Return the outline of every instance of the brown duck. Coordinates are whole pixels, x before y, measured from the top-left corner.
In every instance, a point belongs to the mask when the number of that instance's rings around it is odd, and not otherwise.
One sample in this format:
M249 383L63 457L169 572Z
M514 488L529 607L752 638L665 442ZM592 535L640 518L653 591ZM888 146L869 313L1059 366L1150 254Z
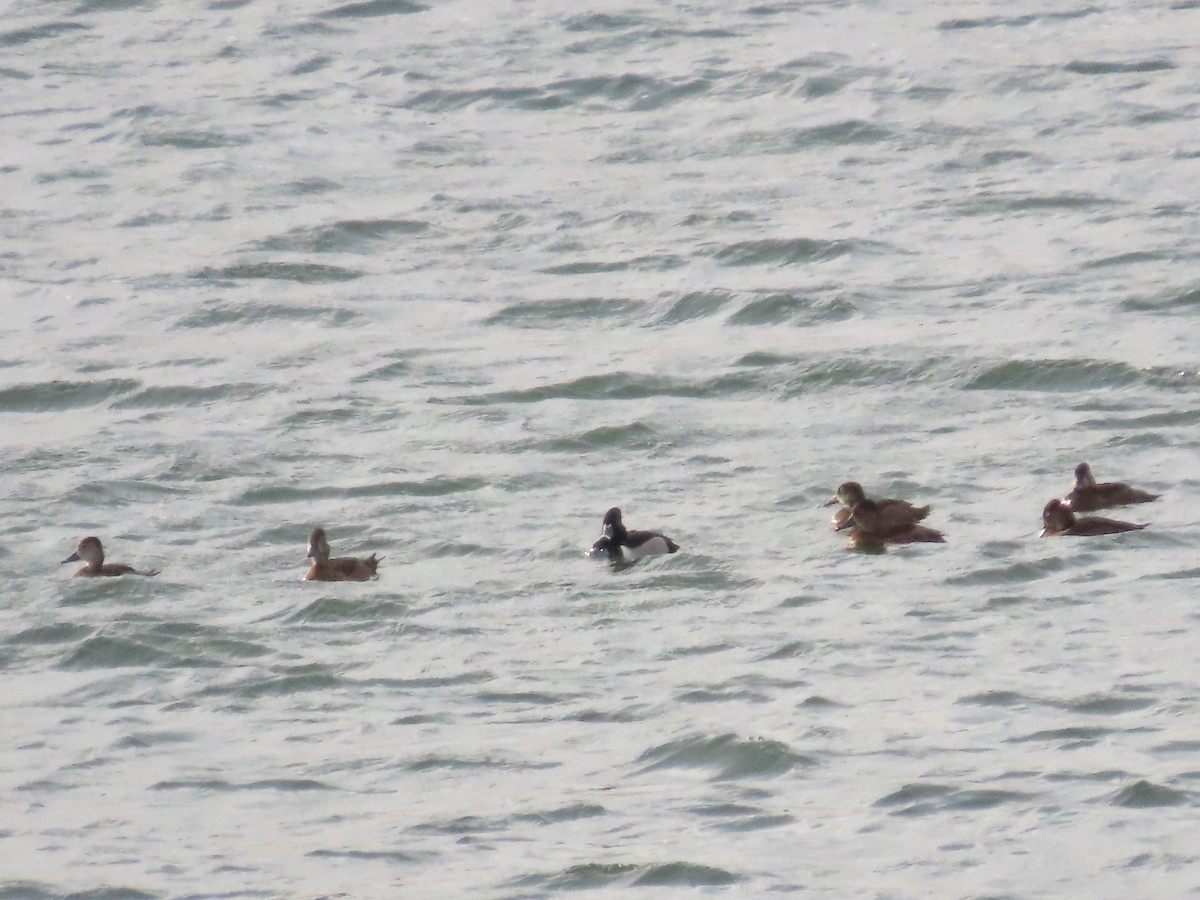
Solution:
M317 527L311 532L308 545L307 558L314 560L303 580L330 581L366 581L375 576L380 559L374 553L368 558L345 557L331 559L329 546L324 529Z
M144 576L154 576L158 574L158 570L139 571L128 565L121 563L104 563L104 552L101 542L97 537L89 536L79 541L73 553L61 562L64 564L69 562L82 561L86 563L84 567L75 572L75 577L119 576L128 574Z
M1043 511L1043 528L1038 537L1067 535L1088 536L1119 533L1147 528L1147 524L1137 524L1101 517L1092 516L1076 517L1070 507L1062 500L1054 499L1047 503Z
M943 534L937 530L917 524L907 518L904 510L886 506L876 501L865 499L854 505L846 527L857 526L857 531L851 538L851 546L868 546L874 544L903 544L923 542L946 542Z
M833 498L823 505L830 506L839 503L843 504L843 509L838 510L831 519L830 525L836 531L851 527L855 524L851 519L851 511L859 503L867 499L862 486L856 482L846 482L839 486ZM915 524L925 518L931 510L931 506L917 507L907 501L897 499L887 498L874 501L881 509L885 510L890 522Z
M1074 512L1085 512L1120 506L1155 501L1160 495L1134 488L1124 483L1097 483L1088 465L1085 461L1075 467L1075 488L1062 500Z

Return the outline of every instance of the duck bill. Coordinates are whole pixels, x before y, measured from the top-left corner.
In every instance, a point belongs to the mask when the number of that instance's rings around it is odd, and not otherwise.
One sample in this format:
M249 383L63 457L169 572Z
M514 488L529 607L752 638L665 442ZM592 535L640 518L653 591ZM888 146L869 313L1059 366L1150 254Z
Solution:
M82 560L77 553L73 553L68 557L61 561L60 565L72 562L77 562Z
M1038 537L1043 538L1049 536L1049 527L1043 527L1043 529L1039 532Z
M835 532L845 530L857 526L858 524L852 516L847 516L845 519L838 523L834 530Z
M840 502L837 496L822 504L823 507L827 507L831 506L836 505Z

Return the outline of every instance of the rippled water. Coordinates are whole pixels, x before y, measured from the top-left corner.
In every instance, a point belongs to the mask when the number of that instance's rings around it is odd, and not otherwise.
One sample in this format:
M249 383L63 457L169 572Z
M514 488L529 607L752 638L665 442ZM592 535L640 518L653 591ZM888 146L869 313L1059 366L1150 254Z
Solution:
M0 21L4 329L0 336L0 556L7 584L1 609L0 897L543 896L636 889L829 896L1177 896L1200 889L1191 830L1200 793L1194 636L1200 407L1199 4L695 3L572 8L559 4L373 0L342 4L11 3ZM928 503L950 543L851 554L819 505L850 477L874 493ZM1098 475L1165 493L1159 502L1114 513L1152 527L1108 538L1036 540L1041 509L1085 459ZM613 504L631 527L663 528L683 552L615 570L581 557ZM382 555L381 578L366 584L302 583L305 536L320 523L338 552ZM164 570L157 579L76 580L58 563L84 534L101 535L111 559Z

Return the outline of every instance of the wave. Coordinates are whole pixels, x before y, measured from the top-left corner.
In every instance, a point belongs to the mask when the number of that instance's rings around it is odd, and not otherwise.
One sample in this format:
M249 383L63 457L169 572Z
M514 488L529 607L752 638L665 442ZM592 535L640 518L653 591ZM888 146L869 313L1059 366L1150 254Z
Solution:
M267 238L250 245L250 249L260 251L310 253L375 253L377 245L402 237L421 234L430 230L431 225L426 221L403 219L369 219L365 220L344 220L313 228L298 228L281 235Z
M1188 289L1172 291L1154 298L1130 299L1123 301L1121 305L1122 309L1130 311L1147 312L1162 312L1173 313L1177 311L1189 312L1200 310L1200 288L1188 288Z
M66 669L76 669L138 667L161 667L178 664L171 654L142 639L100 635L83 640L61 665Z
M772 265L797 265L825 261L846 255L868 246L862 242L847 240L827 240L807 238L778 238L736 242L707 251L719 264L731 266ZM873 243L872 247L881 246Z
M583 275L630 271L666 271L684 266L686 262L682 257L671 254L653 254L623 260L609 261L583 260L549 266L539 269L539 273L554 275Z
M891 815L911 817L918 817L943 812L990 809L1012 803L1029 804L1034 796L1025 792L989 789L961 788L944 784L919 782L906 785L898 790L876 801L873 805L878 808L892 809Z
M54 381L14 385L0 390L0 412L30 411L35 412L70 409L97 405L113 397L129 393L141 387L141 382L129 379L103 379L92 381Z
M283 696L313 692L327 692L339 689L342 685L341 679L326 667L318 664L282 668L250 676L232 684L210 686L199 691L201 696L232 696L243 700L262 697Z
M632 400L663 396L698 398L729 396L755 392L759 384L754 377L734 374L698 379L690 379L622 372L609 374L584 376L564 382L532 388L503 391L488 394L459 397L452 402L468 405L485 405L511 403L531 403L557 399L587 399Z
M441 113L478 106L483 109L502 108L531 111L544 111L584 105L592 110L607 108L628 111L646 111L663 109L681 101L704 93L712 87L706 78L685 78L673 79L627 73L618 75L565 79L542 85L517 87L499 86L469 89L437 89L423 91L401 103L401 107Z
M1122 362L1081 358L1068 359L1043 359L1013 360L987 366L963 385L964 390L1005 390L1063 392L1083 392L1101 389L1140 386L1194 390L1200 380L1200 373L1183 372L1163 367L1138 367Z
M663 325L675 324L708 317L714 315L733 301L735 295L731 292L723 290L710 290L708 291L693 291L684 294L674 301L668 311L660 318L659 323Z
M320 18L333 19L352 19L375 18L393 15L406 15L427 11L430 7L410 0L364 0L338 6L317 14Z
M1068 63L1064 67L1068 72L1087 75L1129 74L1165 71L1175 69L1176 65L1168 60L1157 58L1126 62L1108 61L1074 60Z
M330 624L346 623L363 625L365 627L377 627L381 622L392 622L407 617L408 609L405 604L395 601L375 599L362 601L328 597L324 597L313 602L286 617L284 622L311 624L317 623Z
M1136 809L1154 808L1186 805L1193 806L1197 803L1196 795L1191 792L1165 786L1144 779L1138 781L1119 790L1109 797L1109 803L1114 806Z
M275 322L314 321L327 322L333 325L345 325L359 318L357 313L341 308L332 309L323 304L309 305L270 303L212 301L175 322L174 328L208 328L229 325L245 325Z
M944 20L937 25L938 29L945 31L998 27L1023 27L1044 22L1051 22L1077 19L1097 14L1102 11L1099 7L1090 6L1066 11L1033 13L1014 16L995 16L975 18L960 18Z
M395 850L378 851L358 850L334 850L318 849L309 851L304 856L320 859L363 861L381 861L391 863L414 863L428 858L433 854L427 853L412 853Z
M983 192L955 204L954 209L955 213L962 216L986 215L991 216L1012 213L1056 213L1064 211L1078 211L1113 206L1116 202L1109 198L1087 193L1055 193L1035 194L1014 191L1010 192Z
M67 623L55 623L55 624L31 627L4 638L4 644L9 645L45 645L75 643L81 640L93 630L90 626Z
M718 867L682 862L670 862L657 864L597 863L578 864L551 874L527 875L514 880L513 885L519 887L535 887L553 891L593 890L608 887L689 887L724 886L734 884L742 880L741 876Z
M732 733L713 736L697 735L672 741L649 749L638 757L637 762L642 764L638 774L664 769L683 768L701 768L714 770L712 779L717 781L777 777L799 767L807 767L817 764L813 758L794 753L782 742L766 739L742 739Z
M222 402L237 402L256 398L271 392L273 388L262 385L241 383L206 386L175 385L147 387L114 403L113 409L166 409L209 405Z
M202 130L150 131L141 134L138 139L143 146L154 148L161 147L171 147L184 150L212 150L243 146L251 142L249 137L228 135L218 129Z
M480 490L487 487L487 482L481 478L465 477L459 478L438 477L422 481L403 481L381 482L355 486L307 488L285 485L261 486L248 489L231 501L236 505L251 505L281 503L336 498L366 498L403 496L435 497Z
M0 47L17 47L33 41L54 39L72 31L85 31L90 30L90 26L75 22L54 22L33 27L18 29L0 33Z
M276 262L261 262L236 264L220 268L205 268L193 273L192 278L209 281L264 280L290 281L305 284L319 284L349 281L362 277L364 273L338 266L310 263Z
M816 147L838 147L876 144L895 140L897 136L893 131L862 120L850 119L807 128L749 132L739 137L726 152L730 155L758 154L791 155ZM817 98L834 93L845 85L838 79L809 79L805 82L804 93Z
M567 435L542 441L536 444L534 448L550 452L583 453L599 450L622 449L651 451L661 446L664 440L655 428L638 421L625 425L603 426L578 434Z
M556 328L567 322L577 321L591 323L616 318L626 318L644 309L647 305L641 301L622 299L584 298L534 301L523 302L507 306L484 320L484 325L504 325L533 328Z
M242 783L231 782L223 779L182 779L176 780L161 781L151 785L151 790L198 790L207 792L220 791L257 791L264 790L290 792L328 791L338 790L335 786L313 779L266 779Z
M772 292L748 302L726 320L731 325L813 325L846 320L857 313L858 309L854 304L839 297L814 296L789 292Z

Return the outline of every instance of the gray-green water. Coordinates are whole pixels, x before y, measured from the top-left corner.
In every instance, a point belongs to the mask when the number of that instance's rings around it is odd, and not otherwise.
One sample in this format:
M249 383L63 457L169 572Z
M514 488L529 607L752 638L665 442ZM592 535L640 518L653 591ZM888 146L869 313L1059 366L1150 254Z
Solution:
M1178 896L1200 890L1193 836L1200 767L1195 651L1200 423L1199 5L666 3L569 9L562 4L377 0L347 4L13 3L0 16L0 169L4 330L0 331L0 809L0 897L540 897L579 892L903 897ZM950 543L849 554L820 505L849 477L876 493L930 504ZM1040 511L1086 459L1098 475L1164 493L1156 504L1113 512L1151 528L1110 538L1037 540ZM631 526L666 530L683 552L616 571L582 558L613 504ZM383 555L380 579L366 584L303 584L305 536L320 523L338 552ZM59 562L85 534L100 535L112 559L164 570L156 579L75 580Z

